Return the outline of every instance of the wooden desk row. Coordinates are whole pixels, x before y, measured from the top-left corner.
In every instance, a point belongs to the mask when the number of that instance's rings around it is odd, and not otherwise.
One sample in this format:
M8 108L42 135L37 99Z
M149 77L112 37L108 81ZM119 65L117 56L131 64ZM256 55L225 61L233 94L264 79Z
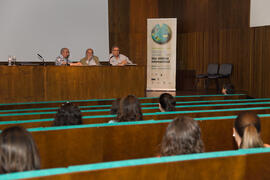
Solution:
M239 108L243 108L268 107L270 108L270 102L253 102L251 103L243 103L223 104L218 104L196 105L192 105L176 106L176 111L182 112L180 111L205 110L213 110L224 109ZM0 121L24 120L39 119L54 118L56 114L56 110L52 111L38 112L30 112L26 113L22 112L3 114L0 114ZM110 115L110 109L101 109L97 110L83 110L81 111L83 116L87 116L106 115ZM159 107L157 106L155 107L148 107L142 108L142 112L145 114L149 113L153 113L160 112Z
M145 121L143 122L131 123L130 125L122 124L109 125L99 126L100 125L90 127L82 126L60 127L29 129L33 136L40 152L42 163L42 168L47 168L64 167L74 165L102 162L150 157L154 157L158 155L161 141L163 136L170 121L160 122ZM202 138L205 145L205 152L216 151L231 150L236 149L232 135L232 131L234 118L228 117L224 117L224 119L215 120L215 118L210 118L198 121L202 131ZM270 133L267 128L270 127L270 115L261 118L262 129L261 134L262 137L265 142L270 142Z
M177 116L189 116L194 118L197 117L209 117L224 116L237 115L244 111L252 111L258 114L266 114L270 113L270 107L255 107L251 108L242 108L220 109L207 110L185 111L180 111L165 113L167 112L145 113L143 119L146 120L160 120L173 119ZM46 119L24 120L10 121L7 118L5 122L3 119L0 123L0 129L3 129L11 126L18 125L28 128L35 127L47 127L52 126L54 118L48 118L50 119ZM94 124L107 123L111 120L115 118L115 115L100 115L98 116L87 116L83 117L83 124Z
M66 100L58 101L54 101L34 102L14 103L10 103L0 104L0 110L24 109L27 108L39 108L54 107L58 107L64 103L68 101L71 102L76 105L80 106L101 105L112 105L112 104L115 99L95 99L77 100L72 100L68 98L64 99ZM175 99L180 102L183 101L200 101L221 100L233 100L246 99L248 95L242 94L234 94L232 95L201 95L181 96L176 96ZM158 103L159 101L158 97L152 97L148 98L139 98L141 103ZM120 94L115 98L119 98L127 96L125 95L131 94L136 95L139 97L141 96L131 92L122 93L122 91L119 91ZM116 97L113 94L112 97ZM100 93L104 93L102 92L100 91Z
M160 180L168 179L173 180L183 179L188 180L200 179L201 180L218 180L222 179L239 180L270 179L270 170L268 166L270 158L270 150L268 149L260 149L231 151L227 152L226 151L213 153L205 153L198 155L189 155L161 158L141 159L122 162L117 162L78 166L73 166L66 168L48 170L39 172L19 173L12 177L28 177L31 179L36 179L43 180L48 179L52 180L57 179L90 179L101 180L105 179L112 180L138 180L136 179L147 180L151 179Z
M269 102L259 103L249 103L243 104L240 102L235 105L226 104L218 106L213 103L214 109L209 106L181 107L183 111L168 113L148 113L152 110L145 110L144 120L153 119L157 121L146 121L125 123L97 125L89 125L93 123L107 122L114 117L109 115L101 116L86 116L84 120L84 125L80 126L60 127L43 128L29 129L33 136L38 146L40 152L42 163L42 168L46 168L67 167L73 165L107 162L122 160L152 157L158 156L161 141L167 126L170 121L161 119L171 119L178 115L185 115L193 117L211 117L197 119L202 130L202 136L205 146L205 152L231 150L236 149L232 133L233 122L237 114L246 110L250 110L260 114L269 113L261 117L262 129L261 136L266 143L270 142L270 134L267 128L270 124L270 111ZM203 158L197 159L200 156L190 155L190 159L164 163L148 163L147 160L137 160L146 163L135 166L125 166L118 168L102 169L93 169L89 170L85 167L84 172L76 171L76 167L71 167L66 169L66 174L47 176L49 177L38 177L35 179L67 179L65 178L90 179L151 179L154 177L157 179L177 179L181 178L188 179L220 179L221 177L227 179L251 179L261 177L267 178L270 171L265 168L270 159L270 149L268 153L241 155L237 152L235 156L225 156L221 151L222 157ZM30 122L22 121L19 124L25 127L34 127L51 126L52 119L41 119ZM1 122L0 129L16 124ZM227 115L230 117L215 117ZM119 164L125 164L125 162L119 162ZM81 170L84 168L78 167L77 168Z
M255 103L270 102L270 98L259 98L257 99L237 99L217 100L207 100L199 101L201 100L193 101L177 101L176 104L178 106L186 106L191 105L189 106L204 105L223 104L242 103ZM22 113L41 112L47 112L54 111L58 110L60 106L58 107L46 107L40 108L38 107L34 108L16 109L12 109L0 110L0 114L15 113ZM88 105L86 106L77 106L81 109L79 110L95 110L110 109L112 105ZM141 103L141 107L143 108L152 107L158 107L159 102L155 102L153 103Z

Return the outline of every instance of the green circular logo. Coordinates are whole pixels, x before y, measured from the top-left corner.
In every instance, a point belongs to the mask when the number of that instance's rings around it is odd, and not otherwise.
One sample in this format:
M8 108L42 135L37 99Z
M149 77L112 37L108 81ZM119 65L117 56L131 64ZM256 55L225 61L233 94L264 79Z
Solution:
M170 27L166 24L161 24L163 25L157 24L152 30L151 34L153 41L157 43L162 45L163 44L164 44L168 43L171 39L172 35L172 31Z

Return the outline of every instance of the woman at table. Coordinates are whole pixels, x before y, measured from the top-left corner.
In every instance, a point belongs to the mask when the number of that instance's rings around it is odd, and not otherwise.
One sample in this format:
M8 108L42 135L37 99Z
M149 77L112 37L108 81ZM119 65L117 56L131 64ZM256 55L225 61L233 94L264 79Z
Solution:
M94 52L93 49L90 48L86 50L85 57L81 59L78 63L73 63L72 66L98 66L100 65L99 58L96 56L94 56Z

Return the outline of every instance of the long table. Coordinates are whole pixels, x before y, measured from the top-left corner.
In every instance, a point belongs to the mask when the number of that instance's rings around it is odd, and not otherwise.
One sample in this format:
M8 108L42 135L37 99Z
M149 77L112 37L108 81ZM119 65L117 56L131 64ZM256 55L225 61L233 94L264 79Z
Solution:
M109 67L110 66L88 67L46 66L0 66L0 103L28 102L41 101L70 100L80 100L98 98L115 98L122 97L129 94L133 94L139 97L145 96L146 80L145 82L146 72L144 66Z

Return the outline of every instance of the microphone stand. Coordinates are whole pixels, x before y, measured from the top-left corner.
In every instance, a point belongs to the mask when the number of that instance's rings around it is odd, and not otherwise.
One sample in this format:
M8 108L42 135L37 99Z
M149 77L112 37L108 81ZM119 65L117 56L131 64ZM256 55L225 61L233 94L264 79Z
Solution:
M43 57L42 60L43 66L46 66L45 61L45 59Z
M115 56L112 55L109 59L109 65L112 66L112 63L111 65L110 60Z
M46 66L45 61L45 59L43 58L44 57L39 54L37 54L38 56L42 61L42 65L45 66Z

